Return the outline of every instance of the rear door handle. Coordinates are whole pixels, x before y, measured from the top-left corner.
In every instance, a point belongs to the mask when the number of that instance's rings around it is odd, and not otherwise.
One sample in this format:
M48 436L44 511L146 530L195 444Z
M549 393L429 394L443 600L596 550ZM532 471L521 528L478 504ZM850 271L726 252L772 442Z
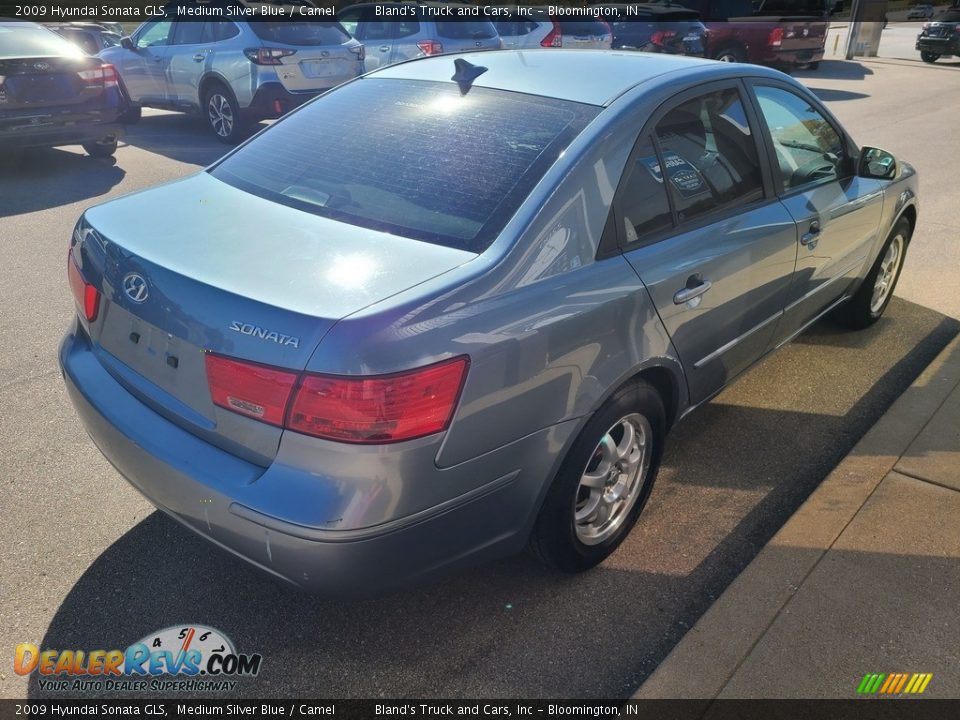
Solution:
M202 62L205 58L205 54L203 53L197 53L192 58L194 62Z
M687 281L687 286L674 294L673 299L674 304L681 305L704 294L712 287L711 281L703 280L701 275L696 274L690 276Z
M813 250L817 245L821 228L819 221L814 220L810 224L808 232L802 235L800 239L800 243L808 248L808 249Z

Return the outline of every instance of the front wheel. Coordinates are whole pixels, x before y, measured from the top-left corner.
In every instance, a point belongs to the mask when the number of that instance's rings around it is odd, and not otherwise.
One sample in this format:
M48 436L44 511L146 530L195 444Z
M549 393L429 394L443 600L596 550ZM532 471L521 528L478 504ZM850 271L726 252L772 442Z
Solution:
M910 237L910 224L905 218L901 218L894 227L876 261L857 292L848 302L836 309L835 318L852 329L862 329L874 324L882 315L890 301L902 268Z
M921 51L920 55L923 62L928 63L934 63L939 59L940 55L929 51Z
M530 541L531 550L547 565L565 572L580 572L594 567L610 555L629 534L650 494L662 454L665 435L665 411L659 394L653 387L641 381L623 387L599 409L586 425L566 456L541 508Z

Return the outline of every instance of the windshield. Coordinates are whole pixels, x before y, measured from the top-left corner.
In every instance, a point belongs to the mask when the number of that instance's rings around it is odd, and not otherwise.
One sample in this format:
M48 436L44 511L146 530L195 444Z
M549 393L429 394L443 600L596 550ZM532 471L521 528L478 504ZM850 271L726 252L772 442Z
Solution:
M462 97L457 86L449 83L371 78L355 81L303 107L248 143L211 170L214 177L259 196L340 221L474 252L485 250L563 149L597 113L600 108L536 96L477 88Z

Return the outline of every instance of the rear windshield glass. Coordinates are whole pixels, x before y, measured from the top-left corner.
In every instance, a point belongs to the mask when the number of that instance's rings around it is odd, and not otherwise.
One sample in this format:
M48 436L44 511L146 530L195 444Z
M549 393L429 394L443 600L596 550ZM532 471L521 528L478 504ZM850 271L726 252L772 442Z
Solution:
M560 20L559 24L564 35L584 36L593 35L603 35L609 32L608 27L605 23L598 21L572 21Z
M600 109L566 101L475 87L464 97L453 83L368 78L353 82L294 112L211 169L213 176L253 194L310 212L352 224L456 248L482 253L533 187L568 144Z
M497 36L497 32L492 22L486 21L463 21L459 22L437 22L437 32L440 37L452 39L489 39Z
M75 56L82 53L78 48L50 30L26 25L0 25L0 58L34 57L39 56Z
M295 21L267 21L255 20L250 22L250 26L257 35L265 41L300 46L341 45L351 38L337 22Z

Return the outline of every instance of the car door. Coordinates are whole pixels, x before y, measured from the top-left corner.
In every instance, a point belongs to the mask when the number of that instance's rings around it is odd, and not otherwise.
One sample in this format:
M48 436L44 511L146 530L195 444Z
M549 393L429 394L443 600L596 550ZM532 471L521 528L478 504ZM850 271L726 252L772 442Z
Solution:
M433 48L435 45L427 45L426 41L440 42L440 38L428 32L428 28L433 27L428 23L422 23L417 19L400 18L393 23L393 31L392 46L389 63L395 63L420 57L426 54L437 54L433 51L424 48Z
M365 69L370 71L390 64L393 51L394 24L389 17L376 16L376 6L364 6L357 25L355 37L364 44L366 53L365 60Z
M199 80L204 71L211 48L212 35L210 31L205 32L205 28L211 28L215 23L195 22L180 22L175 24L170 50L168 77L170 101L176 104L196 103Z
M172 20L163 19L145 23L136 32L132 38L135 50L117 47L104 52L110 52L109 60L119 67L120 74L131 97L135 102L165 104L168 96L167 69L169 58L169 46L174 24Z
M796 225L773 192L765 150L757 138L755 115L743 99L744 88L735 80L701 86L678 96L654 115L633 151L613 209L621 250L647 288L685 369L692 404L703 402L765 353L784 306L796 262Z
M856 176L853 150L840 129L814 99L787 85L764 80L751 83L762 124L762 132L774 165L775 185L783 203L798 226L798 255L796 272L788 294L784 317L777 328L776 342L783 343L840 302L869 262L868 255L878 234L883 202L881 181Z

